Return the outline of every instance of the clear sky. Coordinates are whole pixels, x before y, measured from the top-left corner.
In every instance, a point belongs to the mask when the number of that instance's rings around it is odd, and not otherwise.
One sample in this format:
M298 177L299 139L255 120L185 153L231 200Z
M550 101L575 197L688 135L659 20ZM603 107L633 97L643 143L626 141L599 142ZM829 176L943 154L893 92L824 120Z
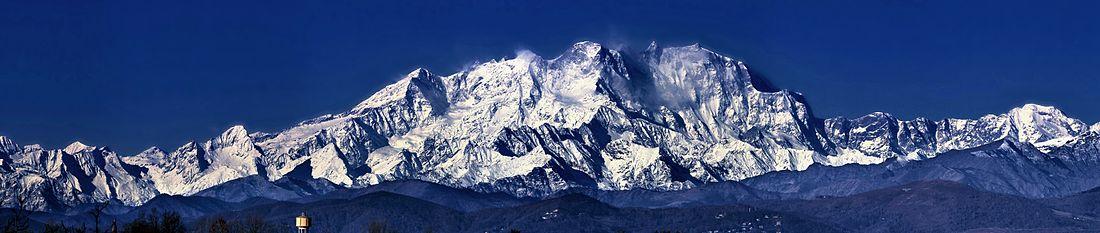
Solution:
M527 49L546 57L556 56L576 41L592 40L609 46L643 48L652 40L664 45L698 44L740 59L779 87L804 93L819 117L858 116L875 111L889 112L906 119L921 116L937 119L948 117L972 118L991 113L1001 113L1028 102L1053 105L1089 123L1100 121L1100 74L1100 1L989 1L919 0L841 1L836 2L752 0L734 1L635 1L613 2L551 1L393 1L389 4L371 1L122 1L2 1L0 10L0 133L22 144L40 143L49 148L63 147L76 139L91 145L107 145L124 154L133 154L153 145L171 150L191 140L205 140L233 125L242 124L251 130L276 131L321 114L342 112L418 66L447 75L474 61L514 56L516 50Z

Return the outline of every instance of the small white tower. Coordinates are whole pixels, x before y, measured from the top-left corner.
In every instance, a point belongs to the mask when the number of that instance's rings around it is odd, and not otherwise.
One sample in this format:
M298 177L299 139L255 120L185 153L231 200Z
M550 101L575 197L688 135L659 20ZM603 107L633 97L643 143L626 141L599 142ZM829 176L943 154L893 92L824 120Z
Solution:
M300 216L296 217L295 221L295 225L298 229L298 233L308 233L309 231L310 223L310 219L303 212Z

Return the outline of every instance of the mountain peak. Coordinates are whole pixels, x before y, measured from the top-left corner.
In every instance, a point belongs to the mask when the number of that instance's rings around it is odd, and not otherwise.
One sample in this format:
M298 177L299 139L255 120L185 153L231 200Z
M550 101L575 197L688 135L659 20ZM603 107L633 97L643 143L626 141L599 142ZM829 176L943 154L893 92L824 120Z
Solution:
M8 138L4 136L0 136L0 155L5 154L18 152L20 150L18 145Z
M656 41L652 41L647 48L643 51L643 56L649 58L655 58L660 56L661 48Z
M1014 114L1035 113L1056 113L1061 114L1062 112L1058 109L1052 106L1048 106L1037 104L1032 103L1028 103L1018 107L1014 108L1009 112Z
M124 161L131 164L141 165L145 165L158 164L163 162L166 158L168 154L159 148L154 146L147 149L133 156L123 157Z
M656 41L651 41L649 45L647 47L646 51L652 51L656 50L660 48Z
M230 142L235 142L249 139L249 134L245 127L241 125L236 125L231 127L222 133L218 138L225 141Z
M587 41L583 41L575 44L566 52L562 54L554 60L563 61L582 61L593 60L605 56L608 52L607 48L598 43ZM526 51L516 58L519 59L524 59L529 62L531 59L522 57L536 57L538 56Z
M1040 118L1052 120L1065 120L1070 121L1077 120L1068 117L1059 109L1053 106L1049 106L1037 104L1029 103L1009 110L1008 115L1013 117L1023 119L1040 119Z
M183 145L176 149L179 150L187 148L194 148L198 147L198 143L196 141L192 140L193 141L189 141Z
M700 51L702 51L710 53L714 53L714 52L706 48L699 43L692 43L692 44L684 46L674 47L669 47L670 49L673 48L681 50Z
M406 75L406 78L411 79L427 78L428 77L432 75L432 73L426 69L424 68L417 68L413 70L413 71Z
M361 102L347 114L354 114L361 113L368 109L381 107L405 100L412 95L416 95L417 93L436 98L437 103L439 98L446 98L440 93L445 93L442 79L424 68L417 68L395 83L388 85L376 92L367 99Z
M581 41L573 45L571 50L581 52L590 56L594 56L599 53L599 51L603 49L602 45L598 43L590 41Z
M876 111L868 114L860 118L892 118L894 117L890 114L885 112Z
M1079 120L1068 117L1060 110L1054 107L1035 104L1027 104L1010 110L1007 116L1012 124L1016 128L1019 140L1024 142L1035 143L1047 141L1053 139L1076 136L1086 131L1088 126Z
M69 154L75 154L86 150L91 149L91 147L86 145L79 141L75 141L69 145L65 148L64 147L63 151Z
M428 77L432 74L424 68L417 68L395 83L386 86L373 94L368 98L357 105L351 112L360 112L369 108L377 108L403 99L407 97L407 92L413 80L420 80Z
M1090 131L1096 133L1100 133L1100 122L1096 123L1091 126L1090 127Z
M744 66L743 62L723 55L710 50L697 43L685 46L660 48L656 51L650 52L657 56L653 58L672 59L680 61L709 62L716 64L721 64L727 66L733 66L735 65L740 68Z
M146 154L151 154L149 155L158 154L163 154L167 153L160 148L155 146L154 146L147 149L140 153L139 154L139 155Z
M0 145L10 144L14 144L14 142L9 138L5 136L0 135Z

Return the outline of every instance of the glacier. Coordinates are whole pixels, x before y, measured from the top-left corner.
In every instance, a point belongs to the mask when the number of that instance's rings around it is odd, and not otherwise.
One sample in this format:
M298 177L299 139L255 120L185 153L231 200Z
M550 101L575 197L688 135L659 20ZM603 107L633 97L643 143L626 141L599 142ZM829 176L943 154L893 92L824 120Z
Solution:
M878 164L888 160L912 161L930 159L947 152L970 149L1005 140L1033 145L1045 154L1099 153L1100 122L1091 126L1070 117L1053 107L1028 104L1003 113L974 119L901 119L880 111L856 118L817 118L801 93L774 89L758 76L754 78L744 62L695 45L664 48L654 44L639 52L618 51L594 42L579 42L557 57L547 58L527 52L516 56L473 65L453 74L439 75L422 68L383 88L348 111L316 117L279 132L252 132L239 125L205 141L189 142L169 152L155 147L135 155L121 156L106 147L87 146L77 142L63 149L46 150L37 145L21 146L0 135L0 181L4 206L12 206L17 195L31 198L30 206L39 210L54 210L90 202L114 201L137 206L159 194L194 195L212 187L245 177L260 177L274 182L291 174L303 174L347 188L359 188L396 180L419 180L485 192L502 192L517 196L542 197L570 188L673 190L689 189L705 183L742 180L775 171L802 171L814 165Z

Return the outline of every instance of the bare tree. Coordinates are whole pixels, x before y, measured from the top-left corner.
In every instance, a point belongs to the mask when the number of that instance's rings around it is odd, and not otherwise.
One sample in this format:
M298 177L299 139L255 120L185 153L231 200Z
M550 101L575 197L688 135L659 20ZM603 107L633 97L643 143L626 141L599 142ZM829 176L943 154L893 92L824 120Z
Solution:
M149 212L140 212L138 217L126 225L121 232L126 233L182 233L186 232L186 228L184 226L180 215L176 212L168 211L159 212L155 209Z
M380 222L373 222L368 225L368 232L371 233L389 233L391 232L388 227L387 224Z
M164 233L182 233L186 231L186 228L183 223L181 215L176 212L170 211L166 211L161 213L161 221L160 227L161 227L159 232Z
M226 233L230 232L230 228L229 224L227 220L221 217L217 217L219 218L214 219L212 223L209 227L209 233Z
M90 232L85 226L77 227L70 227L60 223L47 223L43 227L42 233L86 233Z
M100 218L102 215L104 211L108 206L108 202L99 202L101 203L97 203L93 204L93 209L88 213L93 216L94 224L94 229L96 233L98 233L102 232L100 228Z
M15 208L11 209L12 213L12 217L7 220L4 225L3 233L22 233L29 232L29 213L26 209L27 201L27 197L21 193L15 195L16 197Z
M271 231L267 223L261 217L257 216L248 216L242 223L242 228L243 228L241 232L250 233L259 233Z

